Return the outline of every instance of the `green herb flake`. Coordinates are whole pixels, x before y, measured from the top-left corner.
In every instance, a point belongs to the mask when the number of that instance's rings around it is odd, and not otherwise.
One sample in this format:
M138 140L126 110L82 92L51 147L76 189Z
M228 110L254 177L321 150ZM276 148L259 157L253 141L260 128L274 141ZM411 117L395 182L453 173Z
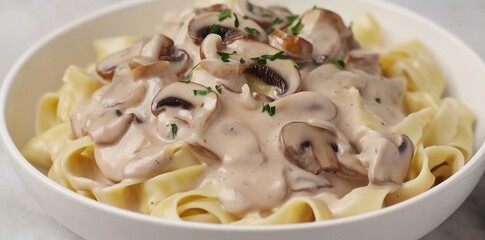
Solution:
M299 16L297 15L291 15L286 17L288 24L288 25L292 25L294 21L298 19Z
M171 129L172 137L175 138L177 136L178 128L176 124L174 123L171 124Z
M222 58L220 59L224 62L230 62L229 58L230 58L231 55L233 55L237 53L235 50L233 53L219 52L216 53Z
M216 34L220 32L220 25L214 24L212 25L211 26L209 31L210 35L211 33L215 33Z
M263 64L263 65L267 63L267 60L274 61L278 59L290 59L290 57L283 52L285 51L281 51L273 55L262 55L258 57L250 58L255 61L259 64Z
M336 67L341 70L345 70L345 62L341 60L333 59L332 58L329 62L329 63L334 65Z
M262 111L260 112L264 113L262 112L266 112L270 115L268 116L274 116L276 112L276 108L275 106L271 106L268 104L263 104Z
M238 28L239 26L239 21L237 16L234 12L233 14L235 18L234 23L235 28Z
M270 18L274 16L270 13L266 12L262 14L262 17L266 18Z
M272 22L270 26L266 31L267 34L270 34L275 31L275 30L274 26L279 24L283 23L283 20L278 17L276 17Z
M301 66L297 63L294 61L293 60L293 65L295 69L300 70L301 68Z
M250 18L246 15L244 15L243 18L244 19L246 20Z
M221 85L215 85L215 89L216 89L218 93L222 93L222 89Z
M246 61L241 57L239 61L241 64L244 64Z
M205 90L193 90L194 96L204 96L208 94L208 93L212 91L211 87L207 87L207 89Z
M231 17L232 14L230 10L226 9L224 10L223 10L219 13L218 17L218 21L222 22L223 21L228 18L232 18Z
M375 101L380 104L381 102L381 98L377 97L376 96Z
M301 20L299 20L296 25L291 28L291 31L293 35L298 35L303 28L304 26L305 25L301 23Z
M246 27L245 26L244 31L245 31L249 34L255 36L261 35L260 34L260 33L257 29Z
M271 25L273 26L276 25L283 23L283 20L278 17L276 17L273 21Z
M256 58L251 58L251 60L253 60L257 62L258 64L265 65L267 63L266 59L259 57L254 57Z

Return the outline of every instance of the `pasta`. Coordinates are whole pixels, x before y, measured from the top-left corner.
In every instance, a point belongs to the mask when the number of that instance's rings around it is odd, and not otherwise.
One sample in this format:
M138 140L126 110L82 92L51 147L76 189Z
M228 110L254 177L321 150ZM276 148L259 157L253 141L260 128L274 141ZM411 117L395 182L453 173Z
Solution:
M422 193L450 177L464 165L472 155L474 115L466 106L455 99L443 96L445 81L430 52L416 39L387 48L382 47L385 39L377 21L365 12L354 19L350 31L337 14L323 8L312 8L298 17L285 8L261 7L244 0L237 0L226 5L221 4L185 11L178 18L164 21L161 26L166 32L145 37L118 37L94 41L97 63L85 68L71 66L65 71L62 87L56 92L46 93L38 102L35 134L21 150L26 159L47 173L48 177L69 189L94 200L128 210L158 217L178 220L222 224L252 225L283 224L320 221L357 215L377 210L406 200ZM182 25L181 30L169 27L175 23Z

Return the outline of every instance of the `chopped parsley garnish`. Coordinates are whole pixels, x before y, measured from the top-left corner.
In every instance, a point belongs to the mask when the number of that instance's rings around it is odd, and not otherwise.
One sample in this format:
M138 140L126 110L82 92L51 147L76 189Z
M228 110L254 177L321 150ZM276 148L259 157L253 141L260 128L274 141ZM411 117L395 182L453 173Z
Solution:
M232 18L231 17L232 14L230 10L226 9L224 10L223 10L219 13L218 17L218 21L221 21L219 22L223 21L228 18Z
M338 69L343 70L345 69L345 62L341 60L333 59L332 59L328 62L330 63L337 67Z
M301 66L297 63L294 61L293 62L294 68L298 70L301 69Z
M299 16L297 15L289 15L291 16L287 16L288 25L292 25L295 20L298 19Z
M234 24L235 28L238 28L239 26L239 21L237 16L234 12L233 14L235 18Z
M246 15L244 15L243 18L244 19L246 20L250 18Z
M257 29L246 27L244 29L248 34L256 36L260 35L260 33Z
M215 85L215 89L216 89L218 93L222 93L222 89L221 85Z
M283 52L285 51L281 51L273 55L261 55L260 57L256 57L252 58L251 59L255 61L259 64L263 64L263 65L267 63L267 60L274 61L278 59L289 59L290 57Z
M377 97L376 96L375 101L380 104L381 102L381 98Z
M267 34L271 34L275 29L274 30L274 26L282 23L284 21L278 17L276 17L271 24L271 26L267 29L266 33L267 31Z
M219 33L220 29L220 25L214 24L212 25L211 26L209 32L210 33L215 33L215 34Z
M222 58L220 59L224 62L230 62L229 57L230 59L230 56L237 53L235 50L233 53L219 52L216 53Z
M271 116L275 115L276 109L276 107L275 106L271 106L268 104L263 104L262 111L260 112L268 112L269 116Z
M267 12L266 12L262 14L262 17L269 18L273 16L273 15Z
M171 124L171 129L172 137L175 138L177 136L178 128L176 124L174 123Z
M241 57L239 61L241 64L244 64L246 61Z
M291 31L293 35L298 35L303 28L304 26L305 25L301 23L301 20L299 20L296 25L291 28Z
M207 87L207 89L205 90L193 90L194 96L198 96L196 95L202 96L206 95L210 92L212 91L211 87Z

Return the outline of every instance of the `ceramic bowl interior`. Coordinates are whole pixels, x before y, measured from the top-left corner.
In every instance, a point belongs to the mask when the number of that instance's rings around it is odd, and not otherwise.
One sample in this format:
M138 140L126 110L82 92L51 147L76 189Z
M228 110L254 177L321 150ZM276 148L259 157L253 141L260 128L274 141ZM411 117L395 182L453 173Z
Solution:
M131 239L142 235L144 239L158 239L162 236L168 239L188 239L198 236L208 239L294 239L298 238L319 239L324 236L328 239L416 239L430 231L452 214L470 193L482 175L485 165L483 142L485 138L485 110L482 106L485 101L484 63L464 44L433 23L409 11L384 2L367 0L301 1L259 1L261 5L276 3L288 6L297 14L316 5L333 10L341 15L347 23L357 14L366 11L372 13L383 27L390 40L394 43L413 38L421 40L435 56L447 79L447 95L458 98L472 109L477 118L474 147L475 155L459 172L438 186L410 200L375 212L347 218L316 223L258 227L244 226L224 226L170 221L130 212L102 204L72 193L49 179L23 158L18 150L33 134L35 106L42 93L56 90L60 85L64 70L71 64L86 65L95 59L91 43L94 39L123 35L141 36L152 33L165 11L173 9L185 9L193 4L188 0L167 1L141 1L118 4L74 22L46 37L25 53L8 74L1 89L0 110L2 145L19 177L39 204L57 221L81 236L90 239Z

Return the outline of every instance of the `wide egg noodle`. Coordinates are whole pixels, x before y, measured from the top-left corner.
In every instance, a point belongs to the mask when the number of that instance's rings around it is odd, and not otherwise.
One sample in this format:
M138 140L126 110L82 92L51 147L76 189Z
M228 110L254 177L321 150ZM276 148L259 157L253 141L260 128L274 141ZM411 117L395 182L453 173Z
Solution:
M125 209L159 217L188 221L230 224L253 224L261 225L321 221L337 217L344 217L373 211L403 201L426 191L458 171L470 157L472 152L474 117L468 108L452 98L441 99L445 86L445 82L430 52L417 40L408 41L388 49L384 49L385 39L383 32L377 21L369 14L361 14L352 21L352 30L356 38L364 48L382 51L381 64L384 75L391 78L400 77L406 79L407 89L404 95L404 105L408 115L399 123L393 126L384 126L380 118L366 108L358 89L353 87L343 90L343 94L347 94L356 106L356 116L365 127L377 131L393 131L405 134L410 137L415 147L414 157L404 183L400 187L371 185L354 189L328 205L317 197L294 197L283 203L278 207L263 213L250 213L245 216L235 216L224 209L210 183L200 184L207 171L207 166L201 164L188 147L181 145L174 147L174 155L172 161L157 175L148 179L126 179L120 182L113 182L102 175L94 159L94 144L88 136L73 140L69 119L71 112L88 99L103 84L89 74L95 69L93 64L87 70L74 66L68 68L63 78L63 85L57 92L44 94L37 107L36 134L23 148L22 153L29 161L43 169L48 169L48 177L69 189L92 199ZM118 37L94 41L94 46L98 61L109 55L134 43L136 39L132 37Z
M281 207L273 210L270 215L265 217L258 213L252 213L240 220L232 223L238 225L245 225L249 224L254 225L268 225L308 222L327 220L333 218L332 213L324 202L316 198L310 197L296 197L288 201Z
M170 219L185 220L198 222L221 223L226 224L234 222L237 218L225 210L218 200L216 195L209 185L201 189L200 189L177 193L163 200L152 210L151 215Z

